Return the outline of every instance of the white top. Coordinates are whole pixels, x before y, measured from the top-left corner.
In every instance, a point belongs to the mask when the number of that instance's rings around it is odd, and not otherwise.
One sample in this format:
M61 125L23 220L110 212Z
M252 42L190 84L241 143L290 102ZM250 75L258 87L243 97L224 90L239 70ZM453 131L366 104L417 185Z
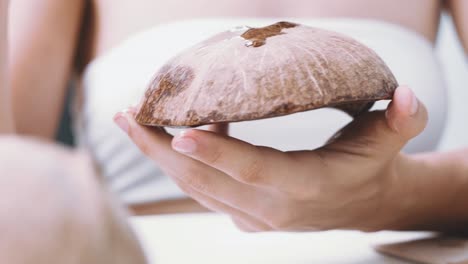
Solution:
M82 109L78 109L75 121L75 127L79 145L88 149L95 159L96 164L107 179L111 187L126 203L134 203L183 197L184 195L173 182L158 169L154 163L142 155L122 131L117 128L112 119L115 113L140 101L150 80L160 67L174 55L214 34L240 25L263 26L282 20L286 20L336 31L350 36L365 44L376 51L388 65L395 75L400 84L406 84L411 87L428 108L430 120L426 130L404 149L409 152L429 151L436 148L445 124L446 110L446 90L438 63L435 57L432 44L420 35L396 25L372 20L354 19L252 19L240 18L238 19L213 19L191 20L161 25L135 35L90 63L84 73L83 85L85 102ZM231 135L258 145L266 145L284 150L303 149L312 149L321 145L336 131L351 120L347 115L334 109L320 109L278 118L231 124ZM378 102L375 108L384 108L387 102Z

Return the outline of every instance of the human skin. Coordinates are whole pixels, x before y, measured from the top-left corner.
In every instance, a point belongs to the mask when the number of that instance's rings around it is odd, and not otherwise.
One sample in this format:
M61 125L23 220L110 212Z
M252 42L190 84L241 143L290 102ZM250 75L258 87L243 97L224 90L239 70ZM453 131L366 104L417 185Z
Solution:
M376 111L363 114L333 137L327 145L316 150L283 152L271 148L254 146L236 139L215 133L193 129L184 132L173 138L162 130L151 129L140 125L134 119L136 108L116 114L115 121L145 154L152 159L189 195L203 205L213 210L229 214L240 228L247 231L310 231L334 229L355 229L365 231L392 230L433 230L451 232L467 231L468 222L468 149L449 153L434 153L419 155L406 155L400 152L401 148L424 129L427 121L427 111L408 87L398 87L387 111Z
M91 162L84 153L74 152L61 147L43 143L36 140L14 136L0 136L0 191L2 195L0 202L0 231L2 235L0 242L0 263L18 264L35 263L52 263L68 264L91 263L95 264L108 263L132 263L141 264L147 263L136 238L126 222L126 213L100 183L95 175Z

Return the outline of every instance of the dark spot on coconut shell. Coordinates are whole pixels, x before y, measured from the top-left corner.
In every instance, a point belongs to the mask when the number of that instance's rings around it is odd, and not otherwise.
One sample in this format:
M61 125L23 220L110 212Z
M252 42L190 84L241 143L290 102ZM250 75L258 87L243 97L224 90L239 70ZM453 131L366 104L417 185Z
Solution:
M165 126L169 126L171 124L171 120L169 119L165 119L160 122L161 124L161 125Z
M202 121L210 123L215 122L218 120L226 120L229 118L226 115L217 111L211 111L206 117L202 119Z
M266 44L266 39L271 37L276 36L283 34L282 30L288 28L292 28L298 26L298 24L282 21L284 22L279 22L265 27L259 28L252 28L243 33L241 36L248 41L246 45L247 46L260 47Z
M298 109L296 108L298 107L291 103L283 103L274 108L269 115L273 116L278 115L283 115L290 112L296 110L294 109Z
M164 99L166 97L172 97L177 95L181 92L189 87L193 80L195 76L193 69L189 67L185 66L178 65L174 67L168 66L163 67L159 73L155 77L151 85L155 92L153 95L160 100Z
M186 112L186 116L187 120L189 120L188 124L189 123L195 123L200 121L200 118L197 112L193 110L188 110L190 111Z
M136 118L138 122L148 122L153 119L153 113L154 105L160 102L176 96L188 88L191 84L195 77L194 70L190 67L182 65L173 66L169 64L162 67L158 72L151 83L145 95L146 100ZM170 120L166 120L169 125Z

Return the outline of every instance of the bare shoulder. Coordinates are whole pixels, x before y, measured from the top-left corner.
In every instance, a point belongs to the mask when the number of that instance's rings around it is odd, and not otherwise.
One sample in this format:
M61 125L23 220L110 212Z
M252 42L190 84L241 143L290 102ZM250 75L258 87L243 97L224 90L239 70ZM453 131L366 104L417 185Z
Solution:
M17 129L19 133L49 138L53 137L57 128L62 107L64 94L71 71L82 20L83 9L85 0L44 0L38 1L16 0L10 2L9 17L9 41L11 45L9 51L10 58L9 67L9 76L13 93L14 117Z

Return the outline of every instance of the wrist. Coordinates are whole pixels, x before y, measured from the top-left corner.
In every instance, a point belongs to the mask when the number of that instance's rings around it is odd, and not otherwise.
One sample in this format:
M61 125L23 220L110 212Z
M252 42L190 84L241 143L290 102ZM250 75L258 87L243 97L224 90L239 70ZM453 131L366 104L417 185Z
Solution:
M468 170L466 150L449 153L432 153L413 155L401 155L395 165L394 173L385 204L390 208L389 212L394 216L391 221L386 223L385 229L402 230L423 230L457 232L467 226L468 220Z

